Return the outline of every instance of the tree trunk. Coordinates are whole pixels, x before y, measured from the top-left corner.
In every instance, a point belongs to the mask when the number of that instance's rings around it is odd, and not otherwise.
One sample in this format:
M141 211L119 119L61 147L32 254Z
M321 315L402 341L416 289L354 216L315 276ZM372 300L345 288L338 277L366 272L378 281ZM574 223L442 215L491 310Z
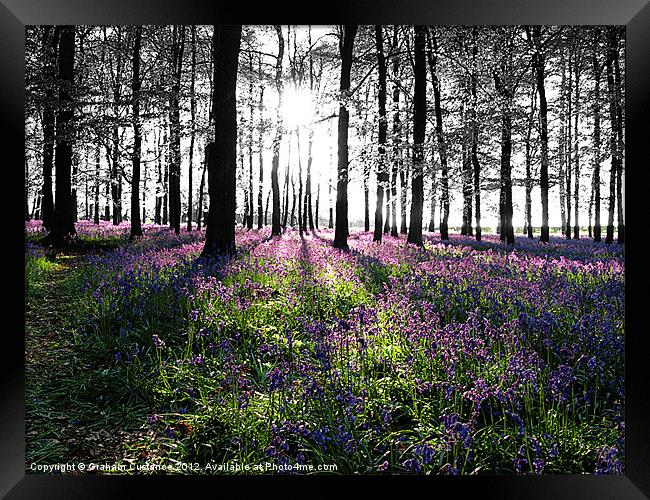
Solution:
M278 103L276 119L276 133L273 144L273 153L271 178L273 198L272 211L272 236L278 236L281 234L280 215L280 197L278 177L280 146L282 138L282 117L281 113L282 95L282 62L284 51L284 41L281 26L276 25L275 28L277 34L279 47L276 68L275 82L278 95Z
M98 144L96 147L95 165L96 164L95 172L94 187L94 218L93 220L94 224L99 225L99 195L100 173L100 147Z
M269 200L271 199L272 193L270 189L269 192L267 195L266 204L265 203L264 221L264 225L266 226L268 222L268 216Z
M357 32L358 26L347 25L342 28L342 39L340 43L341 64L340 93L341 102L338 117L338 153L336 215L334 247L344 250L348 250L347 238L349 233L348 222L348 209L347 190L349 161L348 160L348 135L349 113L347 107L348 103L350 83L350 76L352 64L354 38Z
M39 189L34 199L32 209L32 218L36 220L40 220L41 219L41 215L42 193L42 189Z
M369 95L370 85L366 85L366 89L364 107L365 112L361 126L361 141L363 145L361 153L361 160L363 172L364 211L364 231L369 233L370 225L369 191L370 167L371 163L368 156L368 145L372 141L368 139L367 132L369 102Z
M363 165L364 170L363 179L364 203L364 231L369 233L370 223L369 197L369 188L368 184L369 180L369 174L368 161L366 157L363 161Z
M461 235L473 236L472 223L473 209L472 205L473 191L473 183L472 179L473 169L471 157L471 129L468 117L468 113L465 108L463 111L463 137L462 141L463 159L463 170L462 174L463 192L463 221L461 229Z
M334 226L333 219L334 221L333 214L334 210L333 207L332 186L333 182L332 178L333 162L333 146L330 142L329 162L330 168L328 169L329 173L328 190L329 207L329 211L328 228L333 230ZM333 136L333 130L331 130L330 135Z
M110 190L109 183L106 183L105 190L105 197L104 216L104 220L108 222L111 218L110 209ZM110 158L109 160L108 166L109 174L109 178L110 176Z
M572 167L572 130L571 126L572 118L572 70L572 52L569 53L568 72L568 85L566 97L568 105L568 109L567 113L568 117L567 122L567 143L566 148L567 152L566 173L566 209L567 218L565 235L567 239L571 239L572 226L571 223L571 199Z
M500 239L510 245L515 243L514 232L512 221L513 212L511 172L512 134L512 111L514 95L514 90L509 83L512 69L512 46L509 42L505 54L501 62L500 73L494 72L495 87L500 98L501 116L501 151L500 174L501 193L500 214Z
M145 162L144 169L143 178L142 201L141 199L142 209L142 214L141 223L146 225L146 212L147 190L148 168L148 162ZM145 136L145 143L146 141L146 134Z
M169 177L169 218L170 226L178 236L180 232L181 208L180 178L181 174L180 168L181 164L180 127L180 91L185 35L185 27L174 25L173 30L172 59L173 82L170 98L170 152Z
M525 194L525 217L524 234L529 238L534 238L532 223L532 197L531 195L533 186L531 170L531 164L532 160L531 153L531 139L536 108L536 89L534 85L532 91L531 105L525 144L525 161L526 171Z
M77 222L78 218L78 207L77 190L78 172L78 168L79 160L78 153L74 152L73 153L72 173L71 180L71 190L72 204L73 222Z
M246 222L247 229L251 230L253 227L254 212L253 169L253 153L254 131L254 105L253 96L254 92L253 81L253 72L252 53L249 57L249 69L250 73L249 92L249 142L248 146L249 164L249 185L248 190L249 194L247 211L248 215Z
M540 48L541 29L540 26L533 26L535 45L534 65L535 69L537 90L539 97L540 134L541 148L540 183L542 210L542 223L540 239L541 242L549 242L550 237L548 220L549 218L549 207L548 200L549 184L548 167L549 163L548 154L548 128L547 103L545 89L545 60ZM562 152L560 152L560 171L562 163ZM562 172L560 172L560 185L562 185ZM564 216L562 213L562 224L565 225ZM563 140L561 137L560 146L562 148Z
M289 223L292 228L294 228L296 224L295 210L296 206L296 199L295 180L293 176L291 178L292 196L292 200L291 211L289 219ZM301 224L300 222L299 225ZM302 230L301 233L302 235Z
M428 229L429 232L435 232L436 198L437 184L436 178L437 176L437 170L433 164L432 160L432 167L431 190L431 196L430 217ZM432 159L434 154L432 150Z
M308 149L307 170L306 185L305 183L306 198L305 217L308 221L310 231L314 231L314 225L312 199L312 153L314 132L313 128L314 126L313 121L311 122L308 137ZM310 48L309 55L310 92L313 94L314 90L314 82L313 61L312 52ZM311 26L309 26L308 42L310 47L312 46L311 31ZM307 225L307 220L305 223L305 229Z
M298 207L298 212L299 232L302 237L303 231L306 230L306 214L303 208L303 200L304 202L303 191L302 166L301 160L300 137L300 127L296 125L297 156L298 160L298 181L299 185L298 200L299 200ZM306 200L305 203L305 208L306 206Z
M478 144L479 140L478 119L477 81L476 58L478 52L477 41L478 28L475 25L472 30L472 57L471 88L472 100L470 120L471 124L471 157L473 168L473 172L475 212L476 240L480 242L482 238L481 219L481 206L480 175L481 169L478 157Z
M432 27L429 32L432 45L429 49L429 66L432 77L434 93L434 107L436 119L436 137L441 167L441 191L442 189L441 198L443 211L440 226L441 240L449 240L448 228L449 208L449 185L446 148L443 130L440 88L440 82L438 78L436 69L437 59L437 42L434 29Z
M74 223L73 204L71 193L71 177L73 133L72 124L74 116L74 111L72 90L74 81L75 26L59 26L58 62L58 79L61 83L59 90L58 107L56 115L56 151L55 155L56 183L55 206L51 230L43 241L54 246L63 246L72 237L76 235Z
M244 120L242 116L238 125L237 143L237 147L239 163L239 168L236 172L236 186L243 184L242 181L244 170L244 153L243 140ZM246 184L243 187L244 196L243 211L241 222L244 229L247 225L249 204L248 201L248 190Z
M594 93L592 108L594 124L593 137L593 190L594 212L594 226L593 235L594 241L601 242L601 230L600 196L600 181L601 141L600 118L600 81L601 69L598 58L598 52L600 33L600 27L594 28L593 65Z
M320 194L320 179L317 185L317 194L315 206L315 217L314 221L316 230L319 230L319 216Z
M394 55L392 60L393 86L392 97L394 109L393 118L392 136L393 146L392 171L391 186L391 216L392 220L391 229L391 236L398 237L397 220L397 176L400 165L400 117L399 110L400 90L399 59L396 54L398 50L398 26L393 27L392 51Z
M512 120L510 108L503 112L502 118L501 155L501 175L504 193L504 207L502 223L502 230L505 235L505 241L509 244L515 244L514 234L514 230L512 222L513 211L512 196L511 166L511 158L512 144L511 140L512 128Z
M559 136L558 147L559 165L558 180L560 195L561 229L561 234L564 234L566 230L566 203L565 180L565 169L567 160L565 151L566 135L565 97L566 91L566 69L564 53L564 48L560 46L560 63L562 73L559 96L560 103L559 108ZM539 72L538 74L538 88L539 86ZM540 117L541 115L541 102L540 104Z
M43 174L42 197L40 214L43 222L43 227L48 230L53 230L54 202L52 188L52 174L54 155L55 133L55 101L56 55L61 27L53 28L45 25L43 35L44 65L43 74L48 83L46 87L42 123L44 140L43 145Z
M198 207L197 220L197 230L201 229L204 216L203 212L204 212L203 204L204 198L205 180L205 176L207 168L209 161L208 154L209 156L210 147L209 145L205 147L204 162L204 166L202 170L202 174L199 189Z
M386 76L387 70L385 57L383 51L383 40L382 27L378 25L375 28L375 42L377 55L378 65L379 88L378 95L378 110L379 114L378 127L378 150L377 173L377 191L375 212L373 241L381 243L383 230L383 214L384 192L389 189L385 150L387 135L386 102ZM387 219L390 213L387 210Z
M614 218L616 195L616 185L618 169L618 143L616 129L616 123L617 119L616 112L616 97L613 65L614 63L617 42L614 31L610 26L608 35L607 60L606 66L609 101L610 137L610 153L611 159L608 222L606 236L606 243L609 244L613 243L614 227Z
M132 120L134 132L134 145L132 159L133 170L132 175L131 206L131 225L129 239L143 236L140 218L140 191L139 187L140 179L141 132L139 112L140 108L140 90L141 86L140 77L140 54L142 35L142 25L135 26L135 32L133 50L133 62L132 89L133 103L132 101L133 115Z
M574 218L573 239L579 239L579 197L580 175L579 135L580 101L580 74L581 58L579 53L579 49L576 42L576 51L574 63L575 75L575 108L574 131L575 182L574 185Z
M237 134L236 89L238 62L241 38L242 26L215 26L213 38L214 80L213 100L215 129L215 141L209 153L208 176L208 187L210 202L204 249L201 256L234 255L236 251L235 244L236 178L236 142Z
M263 180L264 176L263 157L263 141L264 129L262 125L263 123L263 103L264 85L260 84L260 91L258 108L259 112L259 137L258 141L259 155L259 169L258 192L258 229L263 228ZM261 58L258 60L260 72L261 74ZM264 224L266 224L266 217L264 217Z
M162 224L166 225L168 224L169 206L169 187L168 189L169 183L169 169L167 159L167 154L165 163L164 172L163 184L164 188L163 207Z
M291 147L291 133L289 133L289 139L287 159L285 167L284 199L284 203L282 221L282 230L286 230L287 223L289 212L289 189L290 171ZM291 225L293 225L293 220L291 220Z
M407 201L408 179L408 165L400 160L400 169L399 173L400 181L401 192L400 199L401 211L400 230L400 234L408 234L407 217ZM400 159L402 154L400 150ZM408 153L408 148L404 148L407 150Z
M190 102L191 130L189 156L188 177L188 199L187 222L187 230L192 231L193 215L193 164L194 150L196 131L196 105L195 90L196 68L196 25L191 25L191 68L190 91ZM198 213L196 217L201 217Z
M415 26L414 60L414 100L413 145L413 166L412 195L409 232L407 242L423 247L422 231L423 205L424 198L423 185L424 140L426 129L426 78L425 45L426 28L422 26Z
M623 127L622 112L622 87L620 70L619 53L618 44L619 46L620 32L618 27L612 27L613 35L614 38L612 42L615 85L614 88L614 94L616 105L616 120L615 124L617 140L617 193L618 211L617 244L624 244L625 228L623 207L622 190L623 158L624 153L623 134L622 125Z
M155 224L160 225L161 223L161 217L163 189L162 162L162 153L160 139L160 131L158 131L157 136L156 146L157 164L157 174L158 174L156 186L156 196L155 209L154 220Z
M591 238L593 237L592 224L592 220L594 200L594 195L595 187L594 182L595 178L592 174L592 178L590 194L588 210L588 237Z

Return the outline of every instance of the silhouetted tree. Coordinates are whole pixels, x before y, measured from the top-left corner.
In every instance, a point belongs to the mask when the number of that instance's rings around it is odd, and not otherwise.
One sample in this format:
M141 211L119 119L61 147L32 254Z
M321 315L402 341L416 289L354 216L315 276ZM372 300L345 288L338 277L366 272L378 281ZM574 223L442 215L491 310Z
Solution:
M140 75L140 56L142 36L142 26L139 25L135 27L135 32L133 48L133 58L132 63L133 67L132 82L132 101L133 112L132 119L134 134L134 144L132 156L133 173L132 171L131 214L130 239L142 236L142 231L140 217L140 177L141 145L142 141L141 136L140 113L140 90L141 86Z
M415 26L414 61L414 105L413 140L413 166L412 195L409 230L407 242L423 247L422 232L423 206L424 197L423 190L424 143L426 124L426 78L425 45L426 28L422 26Z
M237 134L236 89L238 62L241 39L242 26L215 26L213 37L214 79L213 101L215 134L215 140L208 155L208 188L210 201L205 241L202 256L225 255L234 255L236 251L235 242L236 180L236 142Z
M351 25L344 25L339 44L341 59L340 94L341 102L338 117L338 170L336 209L335 236L333 246L340 249L348 250L347 238L349 233L348 224L348 211L347 188L349 170L348 151L348 131L349 117L348 104L354 40L358 27Z
M73 97L74 73L75 33L73 26L56 26L59 33L58 56L58 77L59 82L58 103L56 115L56 145L55 162L56 176L55 205L52 223L52 229L44 239L42 243L56 246L62 246L72 237L76 235L74 223L73 204L71 190L71 171L74 133L73 129L74 107Z
M377 191L375 212L373 241L381 243L383 230L383 209L384 193L389 188L385 149L387 137L386 96L386 81L387 69L385 56L383 50L383 40L382 27L378 25L375 28L375 37L378 67L379 84L378 97L378 110L379 114L378 127L378 150L377 173ZM389 218L389 212L387 211L386 217Z

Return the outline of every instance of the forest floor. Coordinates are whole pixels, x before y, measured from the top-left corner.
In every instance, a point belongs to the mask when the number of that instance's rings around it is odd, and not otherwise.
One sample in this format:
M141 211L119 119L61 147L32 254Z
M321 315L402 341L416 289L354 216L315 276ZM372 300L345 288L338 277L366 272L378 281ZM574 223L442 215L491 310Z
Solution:
M141 436L131 423L142 421L135 415L121 414L123 429L108 433L106 426L119 417L112 412L111 401L102 401L101 392L92 393L96 378L102 376L82 354L75 343L75 327L74 320L80 298L78 277L80 269L86 265L84 252L68 252L48 255L49 264L43 271L26 296L25 339L26 409L26 471L39 464L68 463L92 459L96 463L114 462L122 455L126 446Z
M485 235L482 243L456 234L443 243L436 234L427 234L424 249L389 236L378 246L370 233L355 231L349 236L350 252L333 249L331 230L302 235L289 230L279 238L269 238L269 231L237 230L237 257L226 260L201 260L204 233L183 231L178 236L165 227L147 225L143 239L128 241L128 226L78 224L79 242L57 254L37 244L43 228L36 224L26 226L26 472L38 472L36 465L85 463L106 466L83 473L242 473L300 473L564 474L569 473L622 474L624 462L624 247L555 237L547 244L519 236L515 247L503 244L496 235ZM290 464L311 469L276 469Z

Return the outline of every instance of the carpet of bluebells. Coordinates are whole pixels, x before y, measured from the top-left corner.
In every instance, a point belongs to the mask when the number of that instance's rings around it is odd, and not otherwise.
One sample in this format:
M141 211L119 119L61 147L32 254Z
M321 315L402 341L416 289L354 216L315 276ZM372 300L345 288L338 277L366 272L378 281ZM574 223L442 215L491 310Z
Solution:
M146 401L151 411L141 423L158 442L160 462L255 464L336 464L338 473L525 474L580 473L619 474L624 472L624 251L621 246L553 238L549 245L518 236L514 249L487 235L482 243L456 234L443 244L436 234L425 236L425 249L405 244L405 238L384 237L383 244L372 243L372 233L352 232L349 253L332 248L333 232L325 230L301 236L294 230L272 239L269 230L237 230L237 256L231 259L201 260L204 233L182 231L179 237L161 226L145 226L145 237L127 245L128 227L80 223L76 230L90 238L110 238L124 242L118 248L88 256L84 268L78 342L92 348L101 369L118 373L128 386L112 396ZM31 223L27 235L41 234L37 223ZM40 251L30 242L27 262Z

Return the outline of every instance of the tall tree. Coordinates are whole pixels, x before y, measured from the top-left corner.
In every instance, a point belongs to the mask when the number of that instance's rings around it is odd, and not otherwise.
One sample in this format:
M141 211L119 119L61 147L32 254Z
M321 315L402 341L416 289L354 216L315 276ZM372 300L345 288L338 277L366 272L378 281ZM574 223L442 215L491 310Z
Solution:
M57 78L59 82L58 99L56 118L56 149L55 156L56 182L54 211L51 230L44 239L43 243L55 246L63 246L72 237L76 235L74 223L73 204L71 192L71 172L74 135L73 129L74 107L73 96L74 72L75 36L74 26L56 26L59 33L58 56L58 74Z
M163 194L162 159L161 136L160 130L158 130L156 134L156 143L157 171L156 193L156 197L154 211L154 224L160 225L162 221L162 200Z
M473 235L472 224L473 209L472 205L473 191L473 168L470 151L471 147L471 127L468 110L463 102L462 115L463 136L462 141L462 182L463 204L463 216L461 230L461 235Z
M566 230L566 205L565 174L567 159L565 152L566 144L566 108L565 104L566 100L566 75L565 52L564 43L560 47L560 56L561 78L559 97L559 123L558 146L558 179L560 199L561 234L564 234Z
M180 179L181 175L181 149L180 145L181 139L180 116L180 95L182 72L182 67L185 39L185 25L174 25L172 36L172 85L170 97L170 153L169 174L169 218L170 226L177 235L180 231L181 205Z
M618 47L620 34L618 27L612 26L608 28L607 53L607 62L606 62L609 103L610 127L610 148L611 162L609 203L608 224L606 238L606 243L611 244L613 240L614 226L614 214L617 200L618 202L618 228L617 243L624 243L624 226L622 200L622 113L620 101L621 93L619 51Z
M511 244L515 243L512 220L513 214L511 166L512 142L512 121L515 85L513 78L513 34L505 27L498 39L500 46L500 55L499 68L493 72L495 87L499 100L501 119L501 146L500 179L501 194L500 213L501 240Z
M264 125L263 127L263 109L264 84L261 78L261 55L258 59L258 71L260 75L259 96L258 106L259 116L259 121L258 125L259 131L258 145L259 153L259 168L258 191L258 229L263 228L263 182L264 176L263 153Z
M282 139L282 117L281 113L282 97L282 62L284 51L284 40L281 26L277 25L275 27L278 39L278 54L276 64L275 84L278 95L278 103L276 119L276 132L273 144L273 152L271 178L273 198L272 207L272 236L278 236L281 234L280 215L280 196L278 178L280 147Z
M392 139L393 141L392 176L391 183L391 216L392 220L391 231L391 236L398 237L397 220L397 174L400 167L401 151L400 144L400 117L399 112L400 90L400 78L399 59L397 55L398 47L398 26L393 27L392 49L393 55L392 59L393 87L392 98L394 110L393 115ZM405 206L401 209L405 211Z
M378 127L378 150L377 173L377 191L375 212L373 241L381 243L383 230L383 221L382 216L383 212L384 192L389 188L385 149L387 137L386 98L386 83L387 69L385 56L383 50L383 40L382 27L378 24L375 28L375 38L378 66L379 85L378 96L378 110L379 114ZM385 216L389 217L389 211Z
M196 100L195 91L196 69L196 25L191 25L191 54L190 97L190 106L191 128L188 173L188 199L187 222L187 230L192 231L193 211L193 163L195 142L196 130ZM201 214L197 214L198 219Z
M100 162L101 154L99 145L96 146L95 163L94 193L94 215L93 222L95 225L99 225L99 199L100 177Z
M113 225L119 225L122 221L122 178L121 173L122 169L121 162L121 140L120 127L123 77L124 65L124 60L122 47L123 43L123 26L115 26L116 48L114 58L109 56L109 72L112 85L112 100L111 104L113 124L112 122L112 130L111 143L107 152L110 157L109 166L110 188L112 204L112 219ZM103 28L104 45L108 47L108 32L106 27Z
M574 218L573 239L579 239L579 202L580 174L581 170L580 165L579 131L580 109L580 83L582 60L582 53L577 41L576 46L574 62L575 80L575 106L574 129L574 155L575 161L574 206Z
M208 155L208 188L210 201L205 243L202 253L204 257L219 255L234 255L236 251L235 242L236 182L236 160L237 116L236 88L238 63L241 39L242 26L215 26L212 40L214 63L214 88L212 97L214 112L215 140Z
M593 233L594 241L598 242L601 241L601 212L600 173L601 151L600 107L600 79L602 68L598 58L600 39L600 28L595 26L592 54L592 65L594 85L594 90L592 106L593 122L593 170L593 192L594 214L594 228Z
M434 109L436 120L435 129L441 168L441 188L442 216L440 226L441 240L449 240L448 229L449 207L449 184L447 160L447 154L443 129L441 100L440 83L437 73L437 51L438 53L437 41L434 28L430 28L428 40L430 44L428 52L429 58L429 66L432 78L434 94Z
M616 120L615 124L617 141L617 178L616 183L618 212L617 213L618 222L617 233L617 243L624 244L625 229L622 194L623 160L624 153L623 132L622 103L622 87L620 66L619 45L621 40L622 34L620 27L615 26L611 28L613 33L611 45L613 50L613 60L615 84L614 89L614 95L616 106Z
M142 140L141 135L140 112L140 91L141 87L140 72L140 58L142 35L142 26L138 24L135 28L133 47L132 70L132 106L133 110L132 117L132 122L134 134L134 144L132 156L132 165L133 169L132 173L131 206L131 222L129 239L131 239L142 236L142 232L140 216L140 178L141 146Z
M331 141L329 151L329 163L330 167L328 170L329 174L328 183L328 195L329 207L328 228L333 230L334 226L334 206L332 192L333 181L332 177L333 165L333 144ZM330 135L333 135L333 126L330 130Z
M305 189L306 194L305 199L305 218L308 219L309 228L312 232L314 229L314 221L312 197L312 164L313 160L312 155L314 131L314 125L313 120L310 123L308 139L308 147L307 170ZM308 26L308 33L309 55L309 62L310 92L313 96L314 88L314 74L312 50L311 26Z
M340 96L341 100L338 117L338 154L336 211L335 234L333 245L336 248L348 250L347 238L349 233L348 222L348 210L347 187L349 173L348 148L348 134L349 116L348 105L352 63L353 59L353 46L358 27L353 25L343 25L339 48L341 57Z
M537 90L539 98L539 114L541 149L540 184L542 211L542 222L540 240L542 242L549 242L549 204L548 199L549 185L548 164L549 166L548 151L548 127L547 104L545 88L545 57L541 47L541 26L532 26L532 37L529 33L529 39L532 39L535 51L533 57L533 68L535 73Z
M426 128L426 77L425 46L426 26L415 26L414 61L414 110L413 133L413 166L412 195L409 230L407 242L423 246L422 234L423 204L424 199L423 186L424 142Z
M524 234L529 238L534 238L532 223L532 189L533 185L531 168L532 158L532 149L531 138L533 129L533 125L536 109L536 86L532 87L530 111L527 123L525 146L525 168L526 172L525 185L525 213Z
M566 145L566 154L567 158L565 175L566 195L566 213L567 217L566 222L565 235L567 239L571 239L572 228L571 225L571 192L573 165L572 142L572 129L571 125L572 119L572 84L573 80L572 65L575 49L573 44L568 55L568 81L566 91L567 112L566 135L567 140Z
M43 73L46 84L42 123L43 133L43 160L42 164L43 176L41 211L41 216L45 229L52 230L54 210L54 202L52 188L52 173L54 157L55 129L55 101L56 55L60 32L60 28L54 28L46 25L43 29Z
M249 230L253 228L254 209L253 182L253 155L254 133L254 95L253 72L253 58L252 54L249 54L249 71L250 75L249 88L249 139L248 143L249 169L249 186L248 191L249 193L246 226Z
M478 82L477 69L478 41L477 43L478 31L478 26L473 26L471 35L472 45L471 51L472 55L471 73L470 78L471 98L470 118L471 136L471 160L473 168L473 187L475 207L475 233L477 241L481 241L482 237L481 220L481 197L480 182L481 166L478 159L479 129L478 124L478 107L477 86Z
M361 124L361 128L360 139L363 145L360 153L363 175L364 209L364 231L368 232L370 228L369 186L371 166L371 158L369 152L369 147L372 142L371 140L372 132L368 138L368 117L369 105L370 85L366 85L365 98L363 102L364 115Z

